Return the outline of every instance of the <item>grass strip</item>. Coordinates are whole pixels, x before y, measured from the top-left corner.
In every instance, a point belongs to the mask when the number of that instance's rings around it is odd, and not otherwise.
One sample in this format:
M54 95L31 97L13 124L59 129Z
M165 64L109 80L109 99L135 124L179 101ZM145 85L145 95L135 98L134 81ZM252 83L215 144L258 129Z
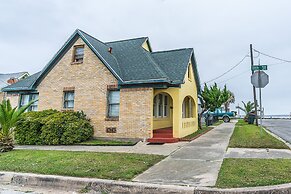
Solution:
M260 127L259 127L255 125L251 125L247 123L242 120L239 120L236 124L234 131L230 140L229 147L234 148L264 148L285 149L289 149L289 147L281 141L269 134L263 129L261 132Z
M223 188L253 187L258 186L262 186L282 184L291 182L291 159L236 159L228 158L224 160L222 166L220 170L216 184L216 187Z
M85 177L120 180L131 180L132 178L146 170L164 158L164 156L156 155L135 154L123 153L102 153L84 152L62 151L17 150L13 150L13 151L0 154L0 170L5 171L23 172L32 173L56 175L60 175L78 177Z

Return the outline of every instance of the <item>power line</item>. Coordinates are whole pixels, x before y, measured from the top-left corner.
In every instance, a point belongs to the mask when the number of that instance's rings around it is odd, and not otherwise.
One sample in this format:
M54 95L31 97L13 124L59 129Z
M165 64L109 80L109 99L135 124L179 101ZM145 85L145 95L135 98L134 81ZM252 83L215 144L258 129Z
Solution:
M272 56L262 52L255 49L253 49L254 51L265 56L278 60L288 63L291 63L291 61L289 60L282 59L277 57Z
M231 77L223 81L217 83L217 84L226 83L228 81L241 76L244 75L244 74L249 72L249 70L245 70L247 71L241 72L241 73Z
M206 82L205 82L202 84L201 85L211 82L218 79L222 77L234 69L238 66L248 57L250 56L248 54L246 55L235 65L228 70L222 74Z

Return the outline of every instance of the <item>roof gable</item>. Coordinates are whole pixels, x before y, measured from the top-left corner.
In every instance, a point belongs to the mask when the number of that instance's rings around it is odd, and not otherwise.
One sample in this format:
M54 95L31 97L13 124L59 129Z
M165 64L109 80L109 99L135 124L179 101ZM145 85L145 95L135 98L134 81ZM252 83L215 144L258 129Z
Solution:
M111 73L115 76L118 81L119 85L153 84L158 83L170 86L176 85L177 86L183 83L185 74L188 66L189 60L192 60L193 68L198 90L200 91L200 83L195 59L193 49L180 49L169 51L152 52L148 38L146 37L116 41L104 43L88 34L82 31L77 29L70 37L61 48L49 62L42 71L29 77L29 79L23 82L21 81L16 85L15 83L10 87L6 87L6 91L13 90L17 90L17 87L22 90L27 86L26 90L34 90L38 85L63 56L73 45L78 38L81 38L86 44L103 63ZM144 43L148 45L149 49L143 47Z

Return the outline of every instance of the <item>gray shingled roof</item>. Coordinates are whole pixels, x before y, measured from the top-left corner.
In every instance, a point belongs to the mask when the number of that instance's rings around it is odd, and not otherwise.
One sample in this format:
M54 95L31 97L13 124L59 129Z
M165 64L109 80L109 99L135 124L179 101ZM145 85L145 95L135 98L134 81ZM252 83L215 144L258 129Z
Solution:
M14 73L0 74L0 89L9 85L7 82L10 78L19 78L23 76L25 74L27 74L27 72L17 72L19 73Z
M87 44L96 55L105 65L109 70L119 81L119 85L156 84L156 83L170 85L179 85L183 83L189 60L192 60L197 86L199 91L200 86L198 73L194 56L193 49L181 49L169 51L152 52L144 49L142 45L145 41L149 41L147 37L117 41L104 43L88 34L80 30L76 30L74 33L41 72L35 74L24 80L10 86L4 88L3 91L34 90L41 81L65 53L73 44L79 36ZM107 52L110 47L112 48L112 52Z
M154 59L160 67L167 75L172 82L175 83L181 83L181 82L184 78L186 70L188 66L191 55L193 51L194 50L189 48L187 49L181 49L168 51L152 52L151 54Z

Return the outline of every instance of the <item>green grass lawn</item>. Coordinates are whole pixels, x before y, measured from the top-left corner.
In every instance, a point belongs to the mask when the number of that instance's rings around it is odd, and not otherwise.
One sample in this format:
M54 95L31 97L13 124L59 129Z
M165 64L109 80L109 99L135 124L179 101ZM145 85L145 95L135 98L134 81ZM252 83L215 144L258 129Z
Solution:
M233 159L227 158L229 159L224 159L222 166L219 173L218 179L215 186L222 188L252 187L257 186L262 186L282 184L291 182L291 159Z
M77 144L77 145L81 145L96 146L132 146L136 144L137 142L126 141L112 140L95 139L91 139L93 140L90 140L83 142Z
M105 179L124 180L130 180L164 158L164 156L139 154L117 153L105 153L83 152L59 151L14 150L13 151L0 154L0 170L3 171L26 172L33 173L81 177L88 177Z
M189 141L197 137L198 136L207 132L214 128L214 126L217 126L223 123L223 122L224 121L220 120L218 121L211 126L209 126L203 125L201 130L197 130L197 131L187 136L182 138L183 140L188 141Z
M266 148L285 149L289 149L289 147L282 142L271 135L269 134L264 130L261 133L260 128L260 127L254 125L250 125L243 121L244 120L239 120L236 125L233 133L229 143L229 147L234 148Z

